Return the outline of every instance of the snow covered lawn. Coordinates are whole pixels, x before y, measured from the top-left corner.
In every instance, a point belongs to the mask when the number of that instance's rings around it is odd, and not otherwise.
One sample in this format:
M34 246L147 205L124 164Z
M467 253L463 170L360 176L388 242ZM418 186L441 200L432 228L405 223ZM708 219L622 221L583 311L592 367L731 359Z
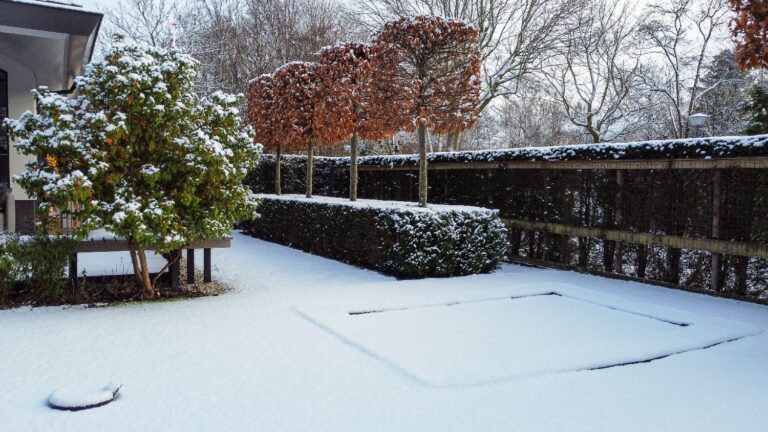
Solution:
M0 431L271 431L340 431L344 430L421 431L724 431L765 431L768 427L768 307L708 297L646 285L558 271L507 265L494 274L445 279L402 281L236 234L232 249L213 251L217 277L233 285L236 291L219 297L103 308L43 308L0 311ZM55 411L46 406L47 397L57 389L82 382L123 385L116 401L100 408L76 412Z
M684 321L680 314L668 313L671 317L657 317L615 308L551 292L544 292L515 297L476 300L454 303L368 311L352 311L352 316L344 309L329 308L315 312L304 312L304 316L370 355L391 365L413 379L426 385L447 386L466 386L558 372L589 370L645 361L696 349L760 333L758 328L699 317Z

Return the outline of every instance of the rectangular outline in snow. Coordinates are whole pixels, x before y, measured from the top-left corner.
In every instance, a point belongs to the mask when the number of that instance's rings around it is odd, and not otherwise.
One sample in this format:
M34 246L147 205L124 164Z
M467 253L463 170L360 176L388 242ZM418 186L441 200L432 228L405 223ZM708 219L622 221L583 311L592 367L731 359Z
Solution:
M403 311L442 307L447 307L465 304L487 302L513 299L519 299L532 297L547 296L553 295L556 296L562 296L561 294L553 291L550 292L538 293L516 296L509 296L471 300L432 304L411 306L397 307L379 309L363 310L359 310L347 311L348 315L352 316L381 313L396 311Z
M514 300L533 297L556 296L572 300L584 302L595 306L654 320L681 327L688 327L690 323L680 321L676 321L648 314L638 312L580 298L562 294L555 291L538 293L516 296L509 296L444 303L410 306L365 310L354 310L346 312L350 316L354 316L383 313L397 311L405 311L441 307L447 307L465 304L488 302L506 300Z

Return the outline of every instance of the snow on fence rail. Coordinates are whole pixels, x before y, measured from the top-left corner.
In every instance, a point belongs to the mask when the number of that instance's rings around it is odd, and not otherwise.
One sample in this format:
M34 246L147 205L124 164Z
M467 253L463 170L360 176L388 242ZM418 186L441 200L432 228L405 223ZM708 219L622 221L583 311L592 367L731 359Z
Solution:
M660 282L688 288L734 294L742 298L759 299L768 297L768 218L768 136L722 137L636 143L568 146L431 154L429 170L430 202L469 205L498 209L510 230L508 255L513 259ZM367 198L408 201L417 200L415 155L362 157L359 196ZM319 157L315 164L315 190L322 195L345 197L348 193L348 158ZM282 160L284 192L300 192L304 186L304 158L296 156ZM271 192L275 159L266 156L247 179L254 191Z
M428 163L451 169L463 165L470 168L475 164L491 164L484 167L505 167L507 162L546 162L550 164L528 164L532 166L568 167L581 165L573 162L585 162L593 164L599 162L629 161L619 165L623 168L642 167L637 161L646 161L659 168L708 168L718 165L725 167L768 167L768 134L742 137L713 137L621 143L586 144L542 147L531 147L489 150L449 152L436 152L428 155ZM375 155L360 157L358 161L361 170L378 169L418 168L418 155ZM318 165L337 168L348 167L350 157L315 157ZM306 162L306 156L290 156L282 156L285 163ZM275 163L272 155L264 155L265 163ZM668 161L669 165L661 165L659 161ZM513 168L526 166L513 164Z

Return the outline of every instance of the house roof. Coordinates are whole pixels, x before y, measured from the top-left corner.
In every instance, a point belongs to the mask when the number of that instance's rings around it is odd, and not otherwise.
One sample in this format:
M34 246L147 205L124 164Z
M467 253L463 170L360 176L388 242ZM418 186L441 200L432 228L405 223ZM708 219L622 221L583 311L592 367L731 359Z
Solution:
M99 28L103 17L102 13L82 8L72 1L10 0L0 0L0 55L8 57L32 70L35 75L38 85L45 85L55 91L68 91L73 88L74 78L81 73L84 65L90 60Z

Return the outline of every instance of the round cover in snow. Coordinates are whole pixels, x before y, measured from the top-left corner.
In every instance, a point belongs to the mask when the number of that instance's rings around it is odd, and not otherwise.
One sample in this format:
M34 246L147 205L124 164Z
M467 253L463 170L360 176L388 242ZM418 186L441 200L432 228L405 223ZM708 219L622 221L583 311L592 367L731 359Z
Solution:
M80 383L61 388L50 395L48 399L48 403L51 408L62 410L77 411L102 406L111 402L116 398L121 386L110 383L102 386L97 385Z

